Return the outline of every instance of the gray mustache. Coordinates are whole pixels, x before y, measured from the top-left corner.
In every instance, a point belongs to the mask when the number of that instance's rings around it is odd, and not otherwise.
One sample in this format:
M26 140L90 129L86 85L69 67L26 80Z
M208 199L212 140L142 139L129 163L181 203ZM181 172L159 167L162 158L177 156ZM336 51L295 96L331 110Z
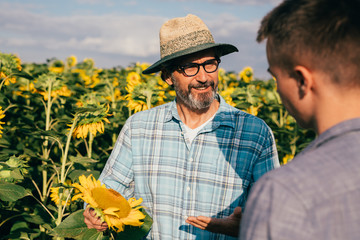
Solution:
M200 88L205 87L205 88L210 86L214 88L214 82L208 82L204 84L189 85L189 90L192 88Z

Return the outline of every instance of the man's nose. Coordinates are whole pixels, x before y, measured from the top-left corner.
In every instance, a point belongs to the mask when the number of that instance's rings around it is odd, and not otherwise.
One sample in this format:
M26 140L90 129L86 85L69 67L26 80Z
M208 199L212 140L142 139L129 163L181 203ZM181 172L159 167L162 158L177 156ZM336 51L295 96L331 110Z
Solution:
M199 71L196 76L196 80L200 82L206 82L207 80L207 74L209 74L205 71L204 66L200 66Z

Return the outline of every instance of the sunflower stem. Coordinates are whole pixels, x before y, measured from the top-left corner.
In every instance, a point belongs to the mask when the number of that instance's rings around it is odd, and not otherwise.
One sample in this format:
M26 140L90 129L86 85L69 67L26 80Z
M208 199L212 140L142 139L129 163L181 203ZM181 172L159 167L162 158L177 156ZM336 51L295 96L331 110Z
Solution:
M283 127L284 123L284 117L283 110L281 107L279 111L280 123L280 127Z
M69 148L73 132L75 128L77 123L78 115L76 114L72 123L71 128L68 134L64 153L62 157L61 164L60 183L63 184L65 183L66 175L67 171L66 170L66 165ZM59 192L59 199L58 208L57 213L58 211L58 216L55 222L56 226L60 225L61 224L64 213L65 208L66 206L66 202L64 207L62 204L62 201L64 194L62 191L60 194ZM63 239L61 238L57 238L58 240Z
M29 93L30 91L30 80L26 79L26 89ZM26 101L27 106L30 106L30 97L28 97L27 96Z
M58 211L57 209L58 215L58 217L55 222L56 226L60 225L60 224L62 221L63 212L62 209L63 205L62 207L62 200L61 200L63 197L63 193L60 193L59 196L60 201L58 205ZM60 239L62 238L57 238Z
M33 197L44 209L51 217L54 221L55 219L55 217L54 217L46 206L34 196L31 194L29 196Z
M45 123L45 131L48 131L50 128L50 120L51 108L52 104L51 97L52 85L53 81L49 78L48 85L48 95L47 104L45 107L46 120ZM41 200L45 201L47 189L47 171L46 167L47 165L47 161L42 161L43 168L42 173L43 180ZM45 140L43 144L43 159L48 160L49 156L48 145L48 138L49 137L45 136Z
M69 131L66 144L64 154L62 157L61 166L61 172L60 183L64 184L66 176L65 177L66 168L65 170L66 165L67 157L71 140L74 129L75 129L78 117L78 115L76 114L72 123L70 131Z
M3 84L4 86L5 81L9 76L6 77L1 79L0 80L1 80L0 85L0 89L1 91Z
M153 94L151 90L147 91L146 101L148 109L152 108L151 107L151 103L152 95Z
M78 115L76 114L72 123L71 128L68 134L64 153L62 157L61 163L60 182L62 184L66 183L65 182L66 176L66 165L67 157L71 140L73 131L74 131L77 121L77 119ZM66 204L65 202L65 206L62 205L62 201L64 193L62 192L60 193L59 194L59 200L57 212L58 214L57 218L55 222L56 226L60 225L60 224L62 221L63 215ZM55 238L59 240L64 238Z
M93 145L94 136L90 130L89 135L89 141L88 154L88 158L91 158L92 154L92 143Z

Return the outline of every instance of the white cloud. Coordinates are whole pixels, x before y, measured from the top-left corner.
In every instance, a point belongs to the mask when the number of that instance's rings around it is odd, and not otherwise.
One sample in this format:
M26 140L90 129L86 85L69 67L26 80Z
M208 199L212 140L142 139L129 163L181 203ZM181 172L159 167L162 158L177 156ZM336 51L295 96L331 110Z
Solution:
M165 18L159 17L134 15L128 16L102 15L104 16L74 16L54 17L45 15L35 14L24 9L7 9L0 17L0 27L13 36L9 38L0 35L0 39L6 44L13 46L42 46L48 49L79 49L102 53L109 53L145 57L153 55L158 55L159 45L158 32ZM221 38L223 39L232 38L235 32L249 32L254 30L255 23L249 22L243 22L236 18L225 15L221 15L215 20L205 21L213 32L215 38ZM11 18L15 15L20 16L16 18Z
M159 59L159 41L158 37L160 27L168 18L161 16L123 15L112 14L102 15L79 15L69 16L49 15L38 6L29 4L23 5L0 3L0 8L3 12L0 16L0 51L9 50L30 61L55 57L62 59L72 54L82 57L88 57L101 60L100 67L110 67L118 65L126 66L132 62L141 61L154 62ZM204 13L199 15L209 27L214 37L216 42L230 43L238 47L240 52L230 55L223 60L222 66L227 65L226 69L239 71L242 67L251 66L255 69L259 69L266 74L266 60L264 46L257 44L255 40L257 28L260 20L245 21L236 16L225 13L214 16L204 10ZM90 1L94 2L99 0L78 0L82 1ZM223 1L231 2L231 0L217 0L218 2Z
M28 39L14 38L10 38L8 39L2 40L2 45L7 45L15 47L27 47L36 46L38 42L32 39Z
M73 16L55 17L31 13L24 9L14 8L8 8L0 16L0 27L8 36L4 34L0 35L2 42L11 46L42 46L48 49L63 49L67 48L76 49L80 49L103 53L111 53L138 56L149 56L158 52L158 48L154 48L154 43L158 43L158 34L155 28L159 29L164 19L160 17L132 16L116 16L112 15L94 16ZM16 18L11 16L19 16Z
M208 26L214 33L215 37L232 38L237 32L241 32L249 34L249 33L254 34L257 30L259 23L258 21L245 21L233 16L225 14L221 14L215 19L210 19L206 21L204 20Z

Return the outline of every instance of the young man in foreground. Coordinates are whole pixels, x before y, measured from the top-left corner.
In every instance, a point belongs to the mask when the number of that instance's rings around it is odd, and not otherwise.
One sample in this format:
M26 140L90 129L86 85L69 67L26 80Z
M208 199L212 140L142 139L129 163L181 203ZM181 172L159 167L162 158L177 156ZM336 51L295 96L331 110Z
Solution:
M278 90L284 105L301 126L314 129L319 136L304 151L299 154L288 164L283 167L265 175L255 184L249 197L241 224L241 240L254 239L258 240L265 239L325 239L360 239L360 90L360 0L287 0L270 12L262 21L257 40L261 41L267 38L267 53L270 73L276 78Z

